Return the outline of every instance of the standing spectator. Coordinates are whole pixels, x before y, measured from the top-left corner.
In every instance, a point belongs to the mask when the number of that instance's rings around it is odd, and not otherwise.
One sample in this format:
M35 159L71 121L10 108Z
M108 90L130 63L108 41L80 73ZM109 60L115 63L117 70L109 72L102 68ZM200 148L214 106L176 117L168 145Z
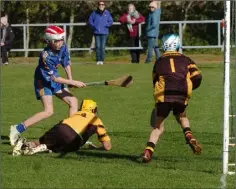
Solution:
M180 40L178 35L174 34L165 34L162 39L163 45L164 55L156 61L155 65L154 65L152 74L153 80L154 94L156 113L156 121L142 156L142 160L145 164L151 161L154 150L155 147L164 130L164 121L172 110L177 122L180 124L183 131L186 142L190 147L192 149L193 153L197 155L201 154L202 148L201 146L193 135L190 126L188 117L186 115L186 109L193 90L197 89L200 85L202 80L202 76L200 71L194 62L194 61L178 52L180 47Z
M146 63L150 63L152 60L153 49L155 51L156 59L157 60L160 56L159 48L158 47L157 42L159 34L160 15L161 13L160 5L156 3L158 2L156 1L152 1L149 5L150 12L146 20L146 33L148 44L148 49L147 56L145 62Z
M14 34L12 29L9 23L8 22L8 16L6 15L3 17L1 17L1 26L0 24L1 30L1 54L2 62L4 65L8 65L8 54L10 51L11 50L14 37Z
M96 57L97 65L103 65L105 54L105 48L108 35L109 31L109 27L111 27L113 23L113 19L109 11L105 9L105 5L104 1L99 1L97 10L93 11L90 16L89 19L89 25L93 28L93 32L95 37L95 39Z
M129 34L129 46L134 47L139 47L139 24L145 21L145 18L138 12L133 4L129 4L127 13L125 13L119 18L119 22L127 25L127 29ZM131 58L131 62L134 63L139 63L140 59L140 50L138 49L134 49L136 50L130 50Z

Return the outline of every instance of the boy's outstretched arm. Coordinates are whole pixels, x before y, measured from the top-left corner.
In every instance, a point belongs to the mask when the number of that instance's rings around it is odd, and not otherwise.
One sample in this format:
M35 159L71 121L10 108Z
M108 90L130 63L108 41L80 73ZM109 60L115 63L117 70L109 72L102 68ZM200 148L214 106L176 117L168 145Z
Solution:
M88 143L88 147L89 149L104 150L108 151L111 150L112 146L110 141L105 141L107 142L101 142L102 144L102 146L97 146L92 143L93 142Z
M71 85L78 88L81 88L86 86L86 84L80 81L75 80L71 80L60 77L54 77L51 79L55 82L68 85Z

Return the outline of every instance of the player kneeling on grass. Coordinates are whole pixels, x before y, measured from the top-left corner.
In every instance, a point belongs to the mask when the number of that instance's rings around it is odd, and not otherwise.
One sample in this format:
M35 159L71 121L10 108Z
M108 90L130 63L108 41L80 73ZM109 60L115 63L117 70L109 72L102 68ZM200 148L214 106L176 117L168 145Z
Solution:
M155 64L153 70L153 75L154 97L156 105L156 120L155 125L150 135L149 140L145 149L142 156L142 161L146 163L150 161L156 144L162 134L164 130L164 121L167 117L172 110L177 121L181 126L187 143L191 148L195 154L200 154L202 149L201 146L194 137L190 128L189 120L186 116L186 108L191 95L192 91L200 86L202 78L201 74L195 63L189 58L183 55L178 52L180 45L180 41L178 36L174 34L168 34L164 35L162 40L164 52L163 56L158 59Z
M102 122L96 115L97 111L97 105L95 101L89 100L83 100L81 106L80 110L70 117L63 120L54 126L41 137L40 137L38 141L32 142L26 142L26 140L22 138L19 139L15 146L13 150L13 156L22 155L31 155L40 152L50 151L64 153L69 152L76 151L85 144L92 135L96 133L98 137L98 140L102 143L102 147L97 147L90 143L90 147L103 150L111 150L111 145L110 138L107 134Z

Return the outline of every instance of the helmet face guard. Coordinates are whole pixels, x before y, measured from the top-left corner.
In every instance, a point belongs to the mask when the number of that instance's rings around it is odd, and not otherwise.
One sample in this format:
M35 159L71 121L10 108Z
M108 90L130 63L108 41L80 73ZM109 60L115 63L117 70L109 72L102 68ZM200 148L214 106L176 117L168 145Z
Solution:
M178 51L180 47L180 40L178 35L174 34L167 34L163 36L162 40L163 50L166 51Z
M52 43L55 42L53 41L64 40L65 37L65 33L63 29L57 26L51 25L52 26L48 26L45 30L44 35L44 39L46 43Z
M79 110L80 111L84 111L92 113L97 113L97 105L95 101L91 100L83 100L81 104L81 106Z

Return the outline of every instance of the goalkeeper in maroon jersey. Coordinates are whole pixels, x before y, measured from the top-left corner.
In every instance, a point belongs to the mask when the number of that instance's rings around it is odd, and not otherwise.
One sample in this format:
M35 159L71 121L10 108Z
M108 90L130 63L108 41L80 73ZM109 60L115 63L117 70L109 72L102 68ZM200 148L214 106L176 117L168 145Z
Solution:
M97 111L97 104L92 100L83 100L81 106L80 110L73 115L63 120L55 125L36 141L30 142L26 142L27 139L19 138L13 150L13 156L24 155L32 155L39 152L44 152L49 151L63 153L78 151L85 143L89 143L89 147L94 149L107 150L111 150L111 143L110 139L102 122L96 115ZM97 134L98 140L101 144L100 148L96 146L87 140L94 134Z
M156 116L155 125L151 133L145 149L142 155L142 162L147 163L151 160L154 149L156 144L163 133L164 129L164 121L172 110L177 121L180 125L183 131L186 142L191 148L194 154L200 154L202 149L201 145L198 142L193 135L190 127L189 120L186 115L186 109L193 90L199 87L201 83L202 77L201 73L197 66L190 58L185 56L178 52L180 47L180 43L179 36L174 34L168 34L163 36L162 41L163 45L164 53L156 62L153 69L153 84L154 90L155 108L155 112Z

